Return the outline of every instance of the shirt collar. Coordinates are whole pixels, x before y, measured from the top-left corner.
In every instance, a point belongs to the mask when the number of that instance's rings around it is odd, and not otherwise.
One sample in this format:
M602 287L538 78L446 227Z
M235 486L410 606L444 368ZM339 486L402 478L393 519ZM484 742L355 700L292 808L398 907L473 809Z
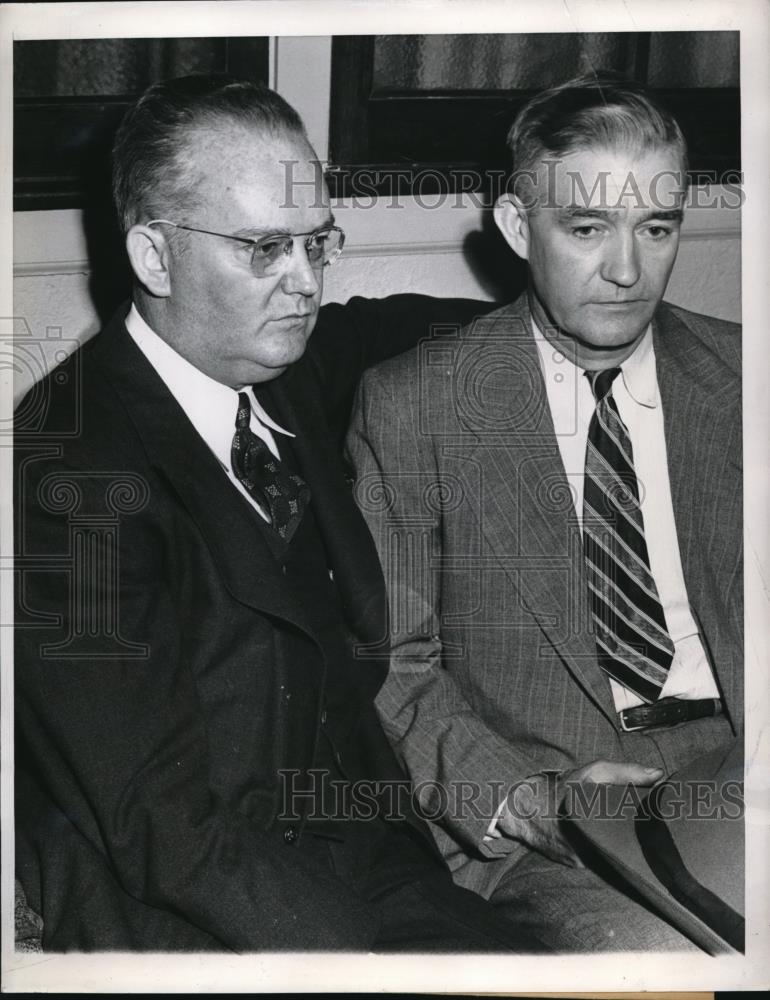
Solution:
M557 341L553 341L545 337L533 317L531 317L531 327L540 357L542 370L547 385L556 384L571 386L577 385L576 378L583 373L560 349Z
M230 455L238 403L238 391L211 378L184 358L154 332L132 304L126 320L126 327L132 338L169 389L199 434L225 467L230 469ZM259 428L254 426L255 420L271 430L290 437L296 436L279 425L266 413L249 386L240 390L248 395L252 410L252 429L258 432Z
M659 404L659 398L651 324L647 328L633 353L620 365L624 385L628 393L638 404L654 409Z
M649 325L633 352L620 366L624 387L635 402L649 408L655 408L659 402L659 396L651 325ZM575 384L573 379L563 379L565 373L577 367L559 350L558 343L547 339L532 316L532 328L540 356L544 376L548 385L556 374L561 374L557 381L568 385Z

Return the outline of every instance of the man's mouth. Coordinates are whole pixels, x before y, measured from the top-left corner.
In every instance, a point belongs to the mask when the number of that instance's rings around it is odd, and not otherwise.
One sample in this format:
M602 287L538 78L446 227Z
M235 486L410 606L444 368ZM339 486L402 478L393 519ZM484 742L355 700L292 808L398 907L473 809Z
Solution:
M633 299L617 300L603 300L595 301L591 304L602 306L611 307L624 307L639 304L645 300L638 298Z

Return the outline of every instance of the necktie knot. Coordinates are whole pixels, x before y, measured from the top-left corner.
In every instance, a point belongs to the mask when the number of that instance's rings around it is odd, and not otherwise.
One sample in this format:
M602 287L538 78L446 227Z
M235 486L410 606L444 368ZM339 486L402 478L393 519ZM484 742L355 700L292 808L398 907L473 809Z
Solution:
M245 392L238 392L238 406L235 425L237 430L244 430L248 428L250 424L251 408L248 396Z
M615 379L622 370L618 367L597 371L586 371L585 374L588 379L597 403L601 402L610 392Z

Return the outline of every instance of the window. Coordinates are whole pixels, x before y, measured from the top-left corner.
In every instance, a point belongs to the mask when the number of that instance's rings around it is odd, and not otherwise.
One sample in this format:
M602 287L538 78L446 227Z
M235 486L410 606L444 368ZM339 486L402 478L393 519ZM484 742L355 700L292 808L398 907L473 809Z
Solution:
M162 79L196 73L227 72L242 78L268 82L268 38L114 39L14 42L14 209L84 208L93 197L102 197L110 173L106 163L115 129L132 100L152 83Z
M648 85L676 116L688 141L692 173L720 176L740 169L739 32L654 32L648 33L339 36L333 39L330 135L331 179L335 195L356 194L357 179L362 177L381 194L414 190L482 190L510 171L504 139L519 107L537 91L593 69L610 70Z

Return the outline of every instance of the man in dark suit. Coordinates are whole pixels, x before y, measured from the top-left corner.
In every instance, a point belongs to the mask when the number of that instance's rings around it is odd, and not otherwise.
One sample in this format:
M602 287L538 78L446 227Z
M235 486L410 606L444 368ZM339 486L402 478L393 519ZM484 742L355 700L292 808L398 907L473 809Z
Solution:
M433 833L459 884L472 887L508 913L525 914L557 950L687 948L684 938L585 864L559 817L558 802L575 781L647 787L702 753L741 736L743 720L740 327L661 302L676 256L686 191L686 150L678 124L639 88L591 79L548 91L525 107L510 133L515 182L495 206L495 219L508 244L529 264L529 290L517 302L475 322L456 337L439 337L365 375L349 440L359 479L357 495L383 560L391 607L392 671L376 702L392 744L437 817Z
M114 192L135 279L134 297L104 331L37 386L16 412L16 512L17 869L30 904L42 917L44 950L527 950L539 944L453 882L409 800L408 786L377 720L372 701L385 673L383 657L356 656L356 648L383 634L384 585L371 538L355 506L333 435L364 367L412 344L433 322L471 316L475 304L402 297L381 304L357 300L319 315L323 271L343 246L313 154L297 114L271 90L222 78L189 78L152 87L128 114L116 138ZM287 188L287 175L319 182Z

